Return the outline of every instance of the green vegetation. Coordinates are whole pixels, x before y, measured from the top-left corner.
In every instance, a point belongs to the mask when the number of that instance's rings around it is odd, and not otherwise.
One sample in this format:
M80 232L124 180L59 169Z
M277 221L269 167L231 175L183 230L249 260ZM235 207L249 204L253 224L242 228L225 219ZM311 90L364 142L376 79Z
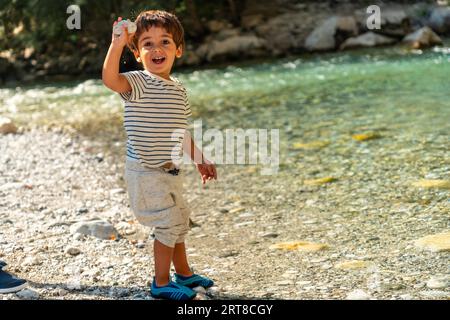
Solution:
M115 19L120 16L134 19L142 10L155 9L161 9L176 13L185 25L188 37L193 37L192 28L198 33L203 31L199 20L210 19L214 14L221 13L226 17L229 10L227 6L234 1L221 1L207 2L187 0L183 1L177 0L149 0L145 1L131 0L95 0L91 1L85 0L0 0L0 51L11 49L16 54L29 47L33 48L38 52L48 52L52 50L63 50L68 43L78 46L108 41L111 30L110 26ZM81 8L82 29L78 31L67 30L66 21L69 16L66 12L69 5L77 5Z

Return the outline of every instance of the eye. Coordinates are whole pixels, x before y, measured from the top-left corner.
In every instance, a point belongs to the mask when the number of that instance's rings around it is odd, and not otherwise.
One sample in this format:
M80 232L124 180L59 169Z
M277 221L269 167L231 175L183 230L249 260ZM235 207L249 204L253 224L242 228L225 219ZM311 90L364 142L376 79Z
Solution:
M164 41L163 39L163 44L166 45L170 44L170 40L166 39Z
M152 46L152 42L145 42L144 45L145 47L150 46Z

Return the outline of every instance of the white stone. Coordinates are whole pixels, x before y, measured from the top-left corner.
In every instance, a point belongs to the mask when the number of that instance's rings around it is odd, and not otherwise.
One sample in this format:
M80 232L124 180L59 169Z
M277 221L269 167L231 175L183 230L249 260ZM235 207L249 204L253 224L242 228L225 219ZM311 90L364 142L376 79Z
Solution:
M442 233L431 235L426 236L421 238L414 241L414 244L417 248L434 252L441 252L450 251L450 232L446 232Z
M57 295L63 297L61 296L66 296L68 293L68 291L62 288L60 288L56 290L56 293Z
M219 287L215 286L208 288L207 291L209 293L212 295L216 295L220 293L220 291Z
M68 290L81 290L81 284L80 280L74 280L70 282L66 286Z
M195 286L192 290L196 291L197 293L206 294L206 292L205 288L201 286L197 286L196 288Z
M450 298L450 293L446 291L434 290L429 290L427 291L421 291L420 293L423 297L428 298L442 299L443 298Z
M26 266L34 266L42 264L42 262L39 257L33 256L27 256L23 262L23 265Z
M438 277L433 277L428 280L426 284L427 287L431 289L443 289L448 287L450 282L449 277L447 276L440 276Z
M116 24L113 28L113 33L117 35L121 35L123 30L123 26L125 26L126 27L129 34L135 33L137 29L137 25L133 22L129 20L122 20Z
M371 299L371 296L363 290L359 289L356 289L348 294L346 298L348 300L367 300Z
M22 299L27 300L34 300L39 299L39 293L33 290L29 289L25 289L16 293L17 296Z

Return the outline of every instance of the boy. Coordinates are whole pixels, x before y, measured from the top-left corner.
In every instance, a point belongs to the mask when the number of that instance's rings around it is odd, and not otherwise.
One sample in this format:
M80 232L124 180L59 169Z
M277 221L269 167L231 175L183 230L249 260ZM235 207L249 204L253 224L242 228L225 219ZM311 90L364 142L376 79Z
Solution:
M211 179L217 179L217 172L214 164L205 159L192 140L187 127L187 119L191 112L185 88L175 79L169 75L175 59L181 57L184 47L184 31L176 16L164 11L152 10L140 13L135 22L137 27L136 32L129 35L126 26L122 26L122 32L120 36L113 34L112 41L104 63L102 76L105 86L120 94L124 102L125 108L124 124L128 139L125 177L132 210L140 223L154 228L155 239L154 244L155 276L151 285L151 293L153 297L175 300L188 300L194 298L197 293L190 288L198 286L209 287L213 286L213 280L192 273L187 261L184 238L188 231L190 211L183 199L182 178L177 164L183 151L187 152L196 165L204 183ZM127 44L132 50L137 61L143 65L144 70L130 72L119 74L119 64L122 51ZM170 281L169 273L172 260L175 268L175 281Z

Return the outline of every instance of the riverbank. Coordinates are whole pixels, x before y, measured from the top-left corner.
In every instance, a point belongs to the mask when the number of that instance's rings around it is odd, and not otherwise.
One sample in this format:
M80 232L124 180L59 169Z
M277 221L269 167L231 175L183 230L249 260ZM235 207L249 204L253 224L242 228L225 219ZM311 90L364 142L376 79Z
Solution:
M336 181L307 183L307 171L283 169L275 177L264 177L252 166L218 166L219 180L202 188L198 174L189 165L184 168L186 176L186 197L193 211L192 219L195 224L187 240L190 261L195 270L214 279L217 286L202 299L448 299L448 249L449 233L443 234L448 226L448 189L414 187L412 181L418 180L415 167L404 164L408 154L414 153L418 159L430 159L430 153L406 148L396 152L399 160L386 162L389 152L378 143L369 143L363 148L357 148L346 161L347 173ZM123 178L123 158L102 154L101 146L79 137L40 130L0 137L2 149L0 156L0 189L2 204L0 211L1 241L0 259L8 261L10 270L29 280L29 290L16 294L2 295L2 299L149 299L148 283L153 272L152 245L148 231L138 224L129 209ZM98 229L94 236L79 234L80 226L94 220L106 221L112 230ZM332 161L327 154L310 151L303 161L306 170L307 163ZM442 234L438 249L431 244L420 246L417 241L422 237ZM440 143L435 138L426 143ZM106 234L110 239L99 239ZM440 157L435 150L433 158Z
M239 23L231 24L225 16L202 21L204 31L201 35L188 40L188 44L183 58L177 61L176 68L194 68L224 64L231 64L245 60L287 57L307 52L317 53L347 50L357 47L389 46L399 44L418 49L435 45L440 43L440 38L450 35L450 8L446 6L438 6L431 1L417 1L411 4L391 2L369 3L380 5L380 29L369 30L366 23L369 16L366 5L361 2L337 1L306 3L280 0L272 1L269 5L255 1L248 1L240 14ZM109 29L97 25L95 30L83 29L77 34L78 42L66 41L62 44L50 43L40 51L32 46L18 50L14 48L4 48L0 50L0 82L7 85L14 85L39 81L67 81L75 79L100 78L101 68L108 47ZM132 54L128 51L123 55L122 71L140 67L136 63ZM72 40L73 34L66 30L66 37ZM186 28L191 31L188 20Z

